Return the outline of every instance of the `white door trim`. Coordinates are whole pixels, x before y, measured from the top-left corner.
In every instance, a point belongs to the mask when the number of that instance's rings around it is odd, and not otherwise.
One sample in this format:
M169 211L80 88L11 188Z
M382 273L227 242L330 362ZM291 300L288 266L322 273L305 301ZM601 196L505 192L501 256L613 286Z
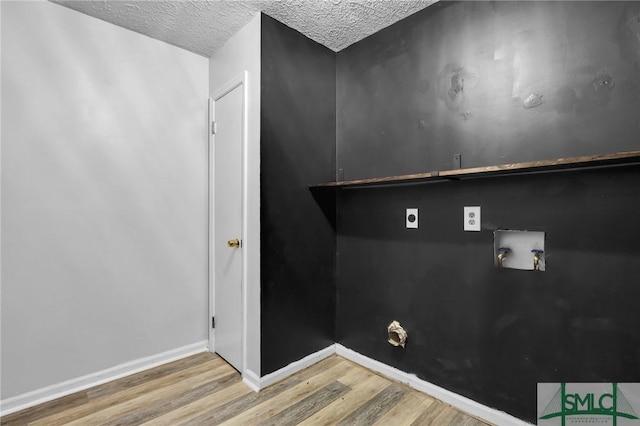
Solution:
M209 286L209 316L208 320L209 338L209 352L215 352L215 331L211 326L211 318L215 316L215 251L214 247L215 235L214 219L215 207L215 194L214 151L215 136L213 132L212 124L215 118L215 102L236 88L242 86L242 207L242 225L241 238L243 250L243 254L246 253L246 247L252 243L247 238L248 215L246 210L248 190L247 186L248 160L248 92L247 88L248 80L248 72L244 71L214 91L209 99L209 119L208 128L209 150L209 274L208 282ZM247 347L246 343L248 332L248 322L247 318L248 312L247 282L248 270L245 254L243 255L241 268L242 284L242 335L241 339L242 345L242 373L244 374L247 368Z

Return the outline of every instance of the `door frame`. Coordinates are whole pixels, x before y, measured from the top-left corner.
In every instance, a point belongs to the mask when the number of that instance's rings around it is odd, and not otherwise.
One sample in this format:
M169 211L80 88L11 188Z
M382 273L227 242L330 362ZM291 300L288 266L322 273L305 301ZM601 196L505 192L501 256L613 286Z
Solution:
M246 252L245 248L249 242L247 238L247 230L248 216L246 211L248 190L247 186L248 158L248 92L247 88L248 72L244 71L211 93L209 100L208 145L209 174L208 178L209 182L208 200L209 256L208 286L209 302L208 334L209 338L209 352L215 352L215 331L211 323L211 318L215 317L215 216L215 206L216 200L215 193L215 137L213 126L215 119L215 102L233 90L241 86L242 90L242 118L241 165L242 169L241 224L242 257L241 262L241 284L242 334L241 338L242 350L242 374L247 369L247 347L246 343L248 323L247 318L248 311L247 306L247 271Z

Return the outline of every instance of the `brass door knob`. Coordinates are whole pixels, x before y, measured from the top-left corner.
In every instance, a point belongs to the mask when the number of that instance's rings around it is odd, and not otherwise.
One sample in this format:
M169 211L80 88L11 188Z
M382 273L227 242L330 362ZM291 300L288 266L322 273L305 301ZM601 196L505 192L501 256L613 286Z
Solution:
M228 244L229 247L234 248L238 248L240 247L240 243L239 239L235 238L237 239L228 240L227 244Z

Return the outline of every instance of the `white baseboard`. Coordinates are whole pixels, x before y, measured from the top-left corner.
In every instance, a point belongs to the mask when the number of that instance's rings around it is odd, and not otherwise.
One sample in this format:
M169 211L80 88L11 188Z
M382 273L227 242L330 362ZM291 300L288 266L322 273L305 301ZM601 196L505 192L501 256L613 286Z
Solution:
M509 425L518 426L531 424L506 413L489 407L418 378L415 374L410 374L365 356L345 347L339 343L335 345L336 354L389 378L406 384L419 391L427 394L450 405L455 408L490 423L498 425Z
M245 370L242 375L244 383L256 392L268 386L284 379L334 354L338 355L389 378L404 383L417 390L427 394L473 416L497 425L523 426L531 424L501 411L494 409L425 381L412 374L407 373L358 353L339 344L335 344L307 356L263 377L250 370ZM104 370L0 401L0 416L4 416L30 407L151 368L208 350L208 341L203 341L129 362Z
M307 356L284 367L276 371L266 375L260 378L257 384L257 390L255 387L255 382L250 384L245 381L254 390L258 391L268 386L284 379L322 360L336 353L335 348L335 344L333 344L321 350Z
M243 372L242 376L243 378L243 382L255 392L259 392L260 390L260 378L257 374L252 371L247 369Z
M100 371L52 385L0 401L0 416L5 416L12 413L83 390L151 368L199 353L208 351L208 341L204 340L172 350L128 362Z

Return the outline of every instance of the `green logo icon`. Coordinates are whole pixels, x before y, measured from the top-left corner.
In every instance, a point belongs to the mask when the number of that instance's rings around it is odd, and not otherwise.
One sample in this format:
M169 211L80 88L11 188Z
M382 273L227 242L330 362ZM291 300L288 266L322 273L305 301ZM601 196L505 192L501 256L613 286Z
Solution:
M612 383L612 392L567 392L566 383L561 383L560 387L542 413L539 419L544 420L555 418L560 418L562 426L565 426L567 417L576 416L607 416L611 418L613 426L616 426L618 418L637 420L639 418L621 391L616 383Z

